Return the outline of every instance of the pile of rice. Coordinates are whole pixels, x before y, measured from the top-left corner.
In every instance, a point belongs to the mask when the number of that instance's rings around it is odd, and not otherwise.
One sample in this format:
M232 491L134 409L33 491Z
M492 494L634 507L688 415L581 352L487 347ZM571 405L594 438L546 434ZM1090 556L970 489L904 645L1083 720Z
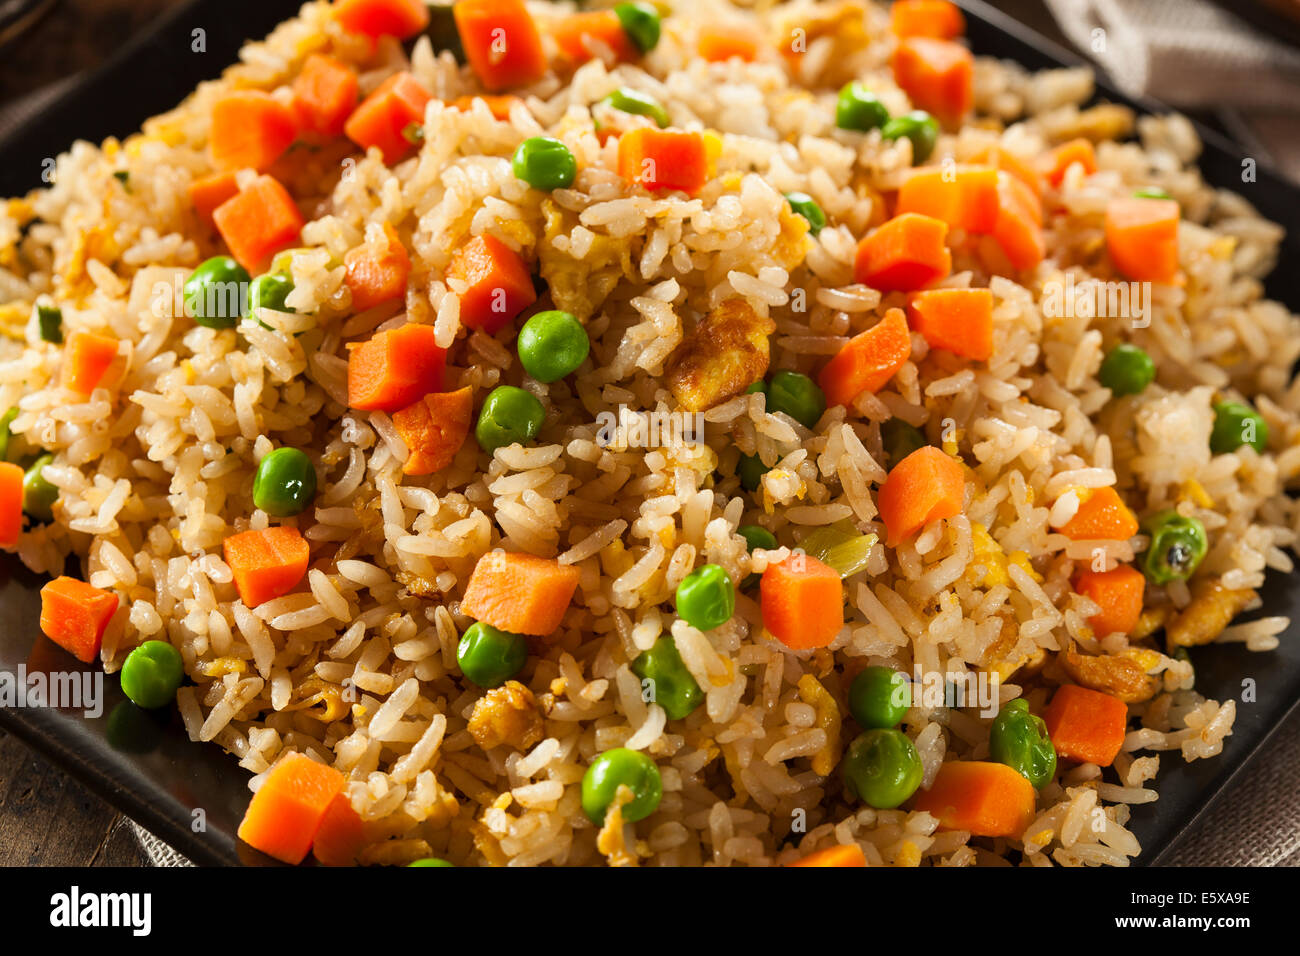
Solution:
M11 430L56 455L44 475L61 489L55 521L24 533L18 555L33 570L55 574L76 554L84 580L123 597L101 653L109 672L141 641L163 638L181 650L190 680L177 699L189 735L234 753L252 784L285 752L302 752L342 770L372 839L361 861L391 865L433 855L461 864L780 864L835 843L858 842L873 865L1124 865L1141 850L1127 826L1131 806L1153 801L1160 763L1218 755L1232 727L1236 706L1196 694L1192 663L1155 652L1160 693L1132 707L1132 729L1112 769L1066 763L1039 795L1039 815L1020 842L942 831L929 813L873 810L847 797L841 775L813 771L838 757L852 731L824 722L798 685L811 674L847 720L848 680L867 664L954 675L1041 660L1000 685L1002 701L1025 695L1036 713L1066 676L1056 654L1070 639L1090 654L1123 650L1125 639L1096 640L1085 620L1097 608L1069 587L1081 550L1058 532L1069 489L1115 485L1139 515L1174 505L1204 521L1212 545L1200 571L1236 588L1258 588L1268 568L1288 572L1300 516L1283 489L1300 471L1300 395L1289 373L1300 351L1300 320L1261 293L1281 235L1240 197L1207 187L1196 170L1197 136L1179 116L1135 120L1123 107L1087 107L1093 80L1083 68L1030 74L1012 64L976 59L976 120L940 139L935 156L965 161L993 143L1027 159L1074 135L1098 140L1096 175L1074 167L1054 195L1046 261L1031 274L992 275L987 254L959 255L945 287L990 286L995 298L995 355L987 364L928 361L923 339L890 385L806 429L747 393L708 410L704 444L650 449L600 443L600 414L674 409L662 370L700 316L733 295L774 320L771 367L809 373L905 297L853 284L854 243L888 215L881 199L911 166L910 143L835 129L834 96L846 79L864 79L896 116L911 107L890 76L888 10L854 0L779 5L761 14L696 0L665 17L663 41L641 62L608 68L598 60L525 89L507 121L442 104L478 90L473 74L421 37L411 48L344 35L319 1L241 52L240 63L123 142L78 143L58 158L55 183L5 206L0 233L0 407L20 408ZM188 205L186 184L211 172L206 144L211 103L234 86L274 90L291 81L307 53L325 49L362 69L362 91L407 68L433 93L418 154L392 167L348 147L294 151L283 178L310 220L292 257L292 314L271 313L271 329L211 330L177 314L168 293L221 245ZM896 550L876 545L867 568L845 581L848 624L830 648L796 654L762 632L755 591L739 592L734 619L704 634L674 616L671 593L691 568L713 561L739 582L789 551L747 553L738 525L761 522L789 547L811 529L846 519L880 533L874 494L886 474L878 424L894 415L956 444L976 483L966 514L931 526ZM402 476L407 451L387 416L346 407L346 344L405 321L431 324L450 353L446 389L523 385L547 407L539 440L486 454L470 439L447 470L421 479ZM580 586L560 632L534 648L521 675L542 721L540 740L482 749L467 727L481 692L458 671L459 599L477 558L497 546L552 557L581 569ZM485 232L524 252L552 289L537 305L584 312L593 354L577 374L548 386L526 379L513 353L514 324L493 337L461 327L457 290L443 277L452 249ZM1133 330L1129 319L1045 316L1043 290L1064 277L1111 279L1101 222L1106 201L1147 185L1163 186L1181 205L1181 286L1155 286L1149 327ZM251 498L258 459L283 444L308 450L321 480L315 507L291 520L313 545L306 587L251 610L239 602L220 549L223 537L270 523ZM622 85L657 97L678 127L717 131L722 145L716 177L694 198L648 196L615 174L616 141L600 144L589 106ZM580 808L580 779L595 754L618 745L644 751L659 764L665 792L657 813L602 839ZM41 294L56 294L67 330L104 331L131 346L122 384L80 400L58 384L60 349L42 343L27 316ZM406 300L354 314L340 262L385 221L396 227L415 263ZM901 728L916 742L929 785L943 760L988 758L989 716L941 703L910 708ZM796 77L778 55L711 65L692 56L697 25L727 16L753 21L777 43L793 23L816 23ZM707 702L682 721L645 702L628 661L670 632ZM1270 451L1210 455L1211 402L1223 394L1251 397L1274 435ZM523 137L558 136L579 159L574 187L541 194L513 177L508 158ZM1158 381L1139 396L1115 401L1096 379L1103 352L1117 341L1134 341L1156 360ZM1287 621L1271 617L1227 628L1217 639L1270 650ZM796 189L812 195L833 224L805 239L782 195ZM757 452L775 467L756 496L739 489L738 455ZM1185 607L1193 598L1185 582L1147 590L1147 607ZM1122 561L1146 545L1140 538L1110 546ZM531 5L543 28L565 8Z

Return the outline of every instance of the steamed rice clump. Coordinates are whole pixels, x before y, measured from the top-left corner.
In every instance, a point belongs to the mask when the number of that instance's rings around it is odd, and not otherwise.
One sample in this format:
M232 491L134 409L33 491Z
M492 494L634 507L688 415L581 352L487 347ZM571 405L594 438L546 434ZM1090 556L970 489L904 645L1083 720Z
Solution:
M1236 705L1197 694L1192 659L1164 653L1155 628L1197 600L1187 581L1146 587L1145 635L1097 637L1086 621L1098 609L1070 583L1093 550L1058 533L1083 489L1114 485L1138 516L1173 507L1204 522L1211 545L1198 574L1237 591L1259 587L1267 570L1288 571L1300 516L1284 489L1300 472L1300 399L1289 373L1300 351L1300 320L1261 293L1281 235L1241 198L1209 188L1195 171L1196 134L1179 116L1137 119L1118 106L1083 107L1093 89L1086 69L1036 73L977 57L974 120L941 135L932 160L970 161L996 145L1028 161L1078 135L1096 141L1097 172L1074 165L1049 193L1045 262L1015 273L985 243L950 232L955 264L943 287L988 286L994 297L994 355L987 363L951 361L914 334L911 358L886 386L803 426L744 393L704 411L703 444L644 449L602 439L602 416L676 410L664 367L700 317L733 296L773 322L770 368L810 373L907 296L854 284L855 241L889 217L887 199L912 164L910 141L835 129L835 94L848 79L864 80L896 116L912 107L891 76L888 9L851 0L777 5L761 16L711 1L677 5L650 55L609 68L599 58L523 89L503 120L481 100L463 110L446 104L481 90L472 71L422 37L405 45L347 35L320 1L242 51L240 63L123 142L78 143L58 158L54 184L8 204L0 218L1 408L18 407L12 433L55 456L43 473L60 491L52 522L30 526L16 549L29 568L57 575L72 554L81 578L122 597L101 652L110 672L143 640L166 639L182 652L189 681L176 700L189 735L233 753L253 785L285 753L302 752L347 774L350 803L368 824L361 863L392 864L435 855L462 864L782 864L835 844L858 843L870 865L1124 865L1141 850L1126 825L1132 805L1154 801L1161 762L1216 756L1231 732ZM1038 714L1067 675L1061 653L1110 657L1136 647L1155 694L1130 705L1129 733L1111 769L1065 761L1037 796L1037 817L1017 840L942 829L928 812L872 809L849 797L835 764L854 733L845 698L852 675L875 663L913 675L998 673L1002 702L1023 695ZM344 141L290 151L275 168L308 220L285 264L295 285L285 311L231 330L199 327L165 294L223 246L190 206L186 186L213 171L207 148L211 103L230 88L282 89L317 50L358 67L363 94L405 68L431 93L418 152L392 166ZM497 384L523 385L547 410L538 440L483 453L471 436L449 467L423 478L402 475L408 451L387 415L347 408L347 345L406 322L430 324L449 353L444 389L471 388L476 409ZM540 731L484 749L468 727L482 693L458 669L459 603L477 558L495 548L541 555L579 568L579 587L557 633L532 644L522 673ZM786 555L810 530L847 520L882 539L845 584L847 624L829 648L795 653L763 632L756 590L738 590L733 619L705 633L676 618L671 594L693 567L719 563L737 584ZM534 308L567 308L585 322L592 354L576 374L546 386L525 377L513 351L518 321L494 335L464 328L449 258L469 237L488 234L517 250L550 287ZM1053 285L1112 279L1101 219L1108 199L1158 185L1180 203L1180 285L1154 285L1147 323L1043 306ZM647 194L616 173L617 138L601 141L590 107L619 86L653 95L678 127L717 134L716 168L699 194ZM887 549L875 498L888 466L879 425L894 416L919 427L967 466L965 511ZM298 590L250 609L239 602L221 546L228 535L273 524L295 525L311 544L311 568ZM665 792L656 813L603 838L581 809L580 780L593 757L616 746L640 750L657 762ZM81 398L60 386L61 348L42 342L27 316L43 294L62 305L64 331L100 331L130 345L121 381ZM989 713L922 698L903 717L930 785L944 760L988 760ZM355 312L341 263L389 223L414 263L405 298ZM253 506L251 481L259 459L282 445L307 450L320 480L314 508L277 520ZM630 661L670 633L706 700L683 720L646 701ZM509 158L522 139L557 136L579 162L573 186L545 194L514 178ZM1268 449L1211 454L1212 403L1225 395L1252 399L1273 435ZM701 24L739 19L771 41L754 62L707 63L694 54ZM1114 400L1097 378L1105 350L1126 340L1154 358L1157 380L1138 396ZM1287 622L1266 618L1205 636L1267 651ZM809 193L830 221L813 237L782 194ZM740 454L774 465L755 494L739 487ZM782 547L748 554L737 526L759 523ZM792 64L775 52L794 24L807 26L807 52ZM1148 541L1109 542L1107 560L1132 561ZM564 6L530 4L544 37Z

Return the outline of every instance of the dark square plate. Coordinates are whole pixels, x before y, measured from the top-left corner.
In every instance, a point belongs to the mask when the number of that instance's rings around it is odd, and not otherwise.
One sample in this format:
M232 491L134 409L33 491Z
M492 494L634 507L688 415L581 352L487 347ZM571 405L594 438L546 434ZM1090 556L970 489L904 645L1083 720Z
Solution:
M147 714L125 701L115 677L104 678L104 712L94 719L72 709L0 708L0 725L68 769L114 805L201 864L267 863L268 859L238 841L234 833L248 799L247 774L215 746L190 743L174 713ZM18 195L39 184L43 158L55 156L78 138L95 141L132 132L145 118L175 106L199 81L217 76L246 38L264 36L277 23L296 12L298 0L194 0L172 12L106 66L75 85L32 122L0 141L0 196ZM1213 646L1194 650L1198 689L1209 697L1238 699L1236 726L1220 757L1186 765L1174 755L1162 762L1157 803L1135 808L1131 824L1145 848L1138 862L1150 865L1166 860L1178 839L1262 747L1300 697L1300 645L1288 631L1277 651L1254 655L1239 646ZM0 673L86 670L38 632L40 579L6 557L0 564ZM1218 135L1205 130L1201 168L1209 183L1241 192L1265 215L1288 229L1280 261L1300 262L1300 190L1261 165L1252 181L1243 181L1243 155ZM962 0L968 15L968 39L976 53L1014 60L1033 70L1077 64L1081 61L978 0ZM1268 576L1262 614L1298 617L1300 611L1300 573ZM1300 312L1300 270L1280 268L1268 280L1269 294ZM1163 112L1158 104L1134 101L1099 82L1101 96L1149 112ZM1241 702L1243 680L1255 682L1255 702ZM207 52L192 52L195 30L202 30Z

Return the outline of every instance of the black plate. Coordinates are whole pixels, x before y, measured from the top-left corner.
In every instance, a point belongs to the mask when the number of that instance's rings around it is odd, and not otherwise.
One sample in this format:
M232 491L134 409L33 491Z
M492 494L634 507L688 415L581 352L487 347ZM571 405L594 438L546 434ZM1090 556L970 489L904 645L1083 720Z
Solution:
M115 677L107 677L103 716L88 719L79 711L38 708L0 708L0 725L56 761L117 807L201 864L265 863L269 860L236 840L235 831L248 797L246 772L215 746L189 743L175 714L148 715L124 700ZM76 137L93 141L134 131L146 117L170 108L200 81L217 75L247 36L261 36L297 10L298 0L196 0L166 17L146 36L57 101L38 120L0 141L0 195L16 195L40 184L41 160L63 151ZM1288 632L1277 651L1254 655L1235 645L1193 650L1198 689L1211 698L1239 700L1235 729L1220 757L1186 764L1173 754L1162 761L1158 803L1135 808L1131 824L1145 848L1138 862L1149 865L1167 860L1177 840L1257 753L1300 698L1300 646ZM0 671L69 671L81 667L38 632L40 580L8 557L0 563L0 614L9 623L0 636ZM1215 133L1202 131L1206 146L1200 164L1207 181L1242 193L1269 218L1287 227L1281 261L1300 261L1300 191L1260 164L1253 182L1242 182L1243 155ZM977 53L1015 60L1034 70L1082 62L978 0L965 0L970 44ZM1262 614L1300 617L1299 573L1268 576ZM1268 279L1269 294L1300 312L1300 271L1281 268ZM1158 104L1136 101L1099 82L1101 95L1148 112L1164 112ZM205 30L207 53L190 53L194 29ZM1242 702L1244 680L1254 683L1254 702Z

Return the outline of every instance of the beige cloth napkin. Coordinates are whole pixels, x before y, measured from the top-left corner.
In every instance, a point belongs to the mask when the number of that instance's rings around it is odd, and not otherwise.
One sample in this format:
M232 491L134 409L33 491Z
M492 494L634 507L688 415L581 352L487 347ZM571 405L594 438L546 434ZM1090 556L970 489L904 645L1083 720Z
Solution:
M1300 49L1264 33L1209 0L1044 0L1063 33L1082 51L1093 58L1121 90L1131 95L1147 95L1181 109L1235 110L1266 159L1300 183Z

